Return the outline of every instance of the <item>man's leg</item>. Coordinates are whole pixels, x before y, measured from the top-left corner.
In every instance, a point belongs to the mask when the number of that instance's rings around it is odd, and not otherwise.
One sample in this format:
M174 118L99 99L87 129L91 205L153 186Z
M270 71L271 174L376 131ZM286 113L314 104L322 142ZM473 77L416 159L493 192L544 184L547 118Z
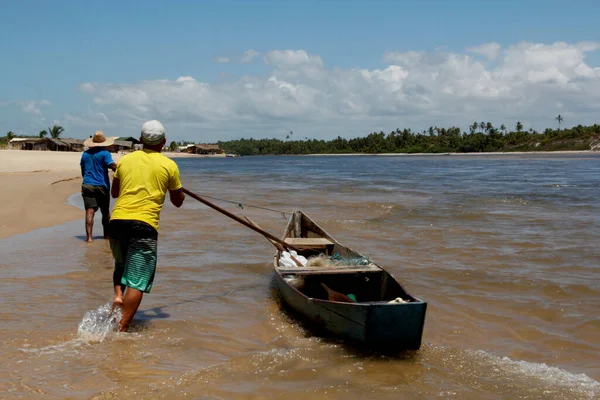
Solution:
M109 209L110 205L110 198L108 192L102 191L99 195L97 200L102 216L102 222L104 239L109 239L109 229L108 227L110 219L110 213Z
M122 318L120 324L120 332L127 332L130 324L141 303L143 296L143 292L134 288L128 287L126 290L124 299L123 300L123 307Z
M153 237L129 238L127 245L127 253L125 259L124 272L121 283L127 286L123 302L123 313L120 328L121 332L126 332L142 300L143 293L149 293L152 287L157 263L157 234L155 230L149 226L136 234Z
M125 290L125 286L121 282L124 271L124 262L126 255L126 241L112 238L110 238L110 245L114 260L115 260L115 265L113 275L113 280L114 294L113 303L111 309L111 315L116 307L122 307L124 302L123 297L124 297L123 293Z
M84 204L85 212L85 220L86 242L92 242L92 235L94 220L94 216L98 206L94 192L92 187L88 185L82 185L82 195Z
M86 241L88 242L92 242L92 234L94 221L95 209L93 208L87 208L86 211L85 223L86 237Z

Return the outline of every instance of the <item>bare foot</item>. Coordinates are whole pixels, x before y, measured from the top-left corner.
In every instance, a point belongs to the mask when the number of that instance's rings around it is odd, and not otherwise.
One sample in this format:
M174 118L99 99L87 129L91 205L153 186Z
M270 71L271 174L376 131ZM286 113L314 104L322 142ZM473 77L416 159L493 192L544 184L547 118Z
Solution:
M112 308L111 309L110 314L112 314L114 310L118 307L122 307L123 305L123 298L120 296L115 296L113 300Z
M86 241L87 243L91 243L92 242L92 238L87 238Z

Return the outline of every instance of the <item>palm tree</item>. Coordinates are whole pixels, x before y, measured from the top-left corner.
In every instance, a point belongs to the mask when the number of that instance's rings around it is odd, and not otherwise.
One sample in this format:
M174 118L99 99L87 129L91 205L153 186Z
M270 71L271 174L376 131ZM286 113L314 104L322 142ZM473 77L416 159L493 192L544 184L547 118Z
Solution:
M564 119L563 118L560 114L554 119L557 120L558 124L558 129L560 132L560 126L562 121L563 123Z
M521 132L523 128L523 126L521 122L519 120L516 125L516 128L517 132Z
M475 133L478 127L478 122L475 121L470 127L471 133Z
M45 130L43 130L39 132L39 137L42 138L46 137L47 133L47 131Z
M6 137L8 141L12 140L15 136L15 135L12 131L8 131L10 132L7 132Z
M506 130L506 127L503 123L500 127L500 129L502 132L504 134Z
M64 128L63 127L58 125L54 125L52 128L48 128L48 129L49 130L40 132L40 136L42 132L45 132L46 134L50 134L51 137L56 139L59 138L60 134L64 132Z

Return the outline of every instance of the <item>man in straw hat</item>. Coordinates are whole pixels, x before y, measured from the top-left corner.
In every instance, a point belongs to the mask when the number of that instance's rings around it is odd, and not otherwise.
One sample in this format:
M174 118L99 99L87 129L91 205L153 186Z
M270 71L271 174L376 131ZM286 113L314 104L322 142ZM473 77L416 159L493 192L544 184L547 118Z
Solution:
M87 150L82 153L80 164L83 178L81 194L82 193L86 216L85 219L86 241L92 243L92 233L95 213L99 208L102 214L102 222L104 233L104 238L108 238L108 226L110 218L109 208L110 202L110 183L108 175L108 169L116 170L116 165L112 158L110 153L106 148L114 143L114 139L106 139L102 131L96 131L93 136L84 141Z
M122 317L119 331L126 332L140 304L144 293L149 293L152 288L157 261L157 244L160 214L168 191L172 204L179 208L183 203L184 199L178 166L174 161L160 153L166 142L164 126L158 121L152 120L143 124L140 139L144 149L125 155L120 159L114 176L111 194L116 200L109 226L110 242L115 264L113 279L114 294L113 307L122 307Z

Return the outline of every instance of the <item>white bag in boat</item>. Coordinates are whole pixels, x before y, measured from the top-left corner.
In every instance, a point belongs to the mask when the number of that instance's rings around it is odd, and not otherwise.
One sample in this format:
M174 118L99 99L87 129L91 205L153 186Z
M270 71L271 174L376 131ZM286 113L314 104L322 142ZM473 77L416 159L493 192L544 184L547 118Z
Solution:
M296 266L296 265L291 259L288 253L288 257L283 256L280 258L278 263L280 267L284 267L291 268Z

